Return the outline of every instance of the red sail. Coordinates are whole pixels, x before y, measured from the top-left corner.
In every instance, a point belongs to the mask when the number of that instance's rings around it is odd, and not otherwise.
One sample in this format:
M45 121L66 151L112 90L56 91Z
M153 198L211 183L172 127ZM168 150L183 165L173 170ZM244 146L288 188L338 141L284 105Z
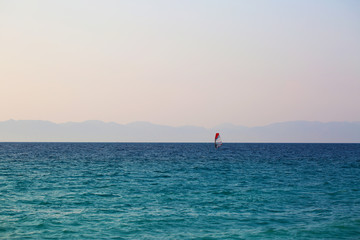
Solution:
M221 141L220 134L218 133L216 133L215 138L215 148L219 148L222 144L222 139Z
M215 141L220 135L219 133L216 133L215 137Z

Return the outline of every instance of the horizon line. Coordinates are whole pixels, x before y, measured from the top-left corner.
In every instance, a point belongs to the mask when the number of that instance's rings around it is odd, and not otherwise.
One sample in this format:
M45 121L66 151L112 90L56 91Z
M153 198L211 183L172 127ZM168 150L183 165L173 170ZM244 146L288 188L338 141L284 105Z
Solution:
M2 143L46 143L50 144L63 143L69 143L84 144L82 143L91 144L101 143L112 144L215 144L212 142L159 142L147 142L141 141L137 142L135 141L131 142L129 141L125 142L117 141L119 142L109 141L110 142L104 141L0 141L0 145ZM223 145L232 144L360 144L360 142L227 142L223 143Z

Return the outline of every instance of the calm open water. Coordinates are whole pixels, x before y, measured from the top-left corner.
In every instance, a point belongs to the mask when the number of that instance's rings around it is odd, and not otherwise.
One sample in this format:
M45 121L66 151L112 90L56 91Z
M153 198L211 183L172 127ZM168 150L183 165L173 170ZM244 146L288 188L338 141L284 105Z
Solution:
M7 239L360 239L360 144L225 144L217 151L212 144L150 143L0 143L0 238Z

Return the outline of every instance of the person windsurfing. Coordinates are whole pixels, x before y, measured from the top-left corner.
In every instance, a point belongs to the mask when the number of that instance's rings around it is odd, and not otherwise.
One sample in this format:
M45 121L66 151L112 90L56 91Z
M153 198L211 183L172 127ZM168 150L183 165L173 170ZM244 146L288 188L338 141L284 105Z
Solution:
M215 147L216 149L220 147L222 145L222 141L219 133L216 133L215 138Z

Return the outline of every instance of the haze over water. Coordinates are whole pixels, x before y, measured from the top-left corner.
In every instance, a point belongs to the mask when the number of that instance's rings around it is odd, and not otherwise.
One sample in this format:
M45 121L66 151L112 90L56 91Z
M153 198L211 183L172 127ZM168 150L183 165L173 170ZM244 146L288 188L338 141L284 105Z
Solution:
M216 151L213 144L139 143L0 143L0 239L40 239L49 238L72 239L357 239L360 235L360 144L225 144Z

